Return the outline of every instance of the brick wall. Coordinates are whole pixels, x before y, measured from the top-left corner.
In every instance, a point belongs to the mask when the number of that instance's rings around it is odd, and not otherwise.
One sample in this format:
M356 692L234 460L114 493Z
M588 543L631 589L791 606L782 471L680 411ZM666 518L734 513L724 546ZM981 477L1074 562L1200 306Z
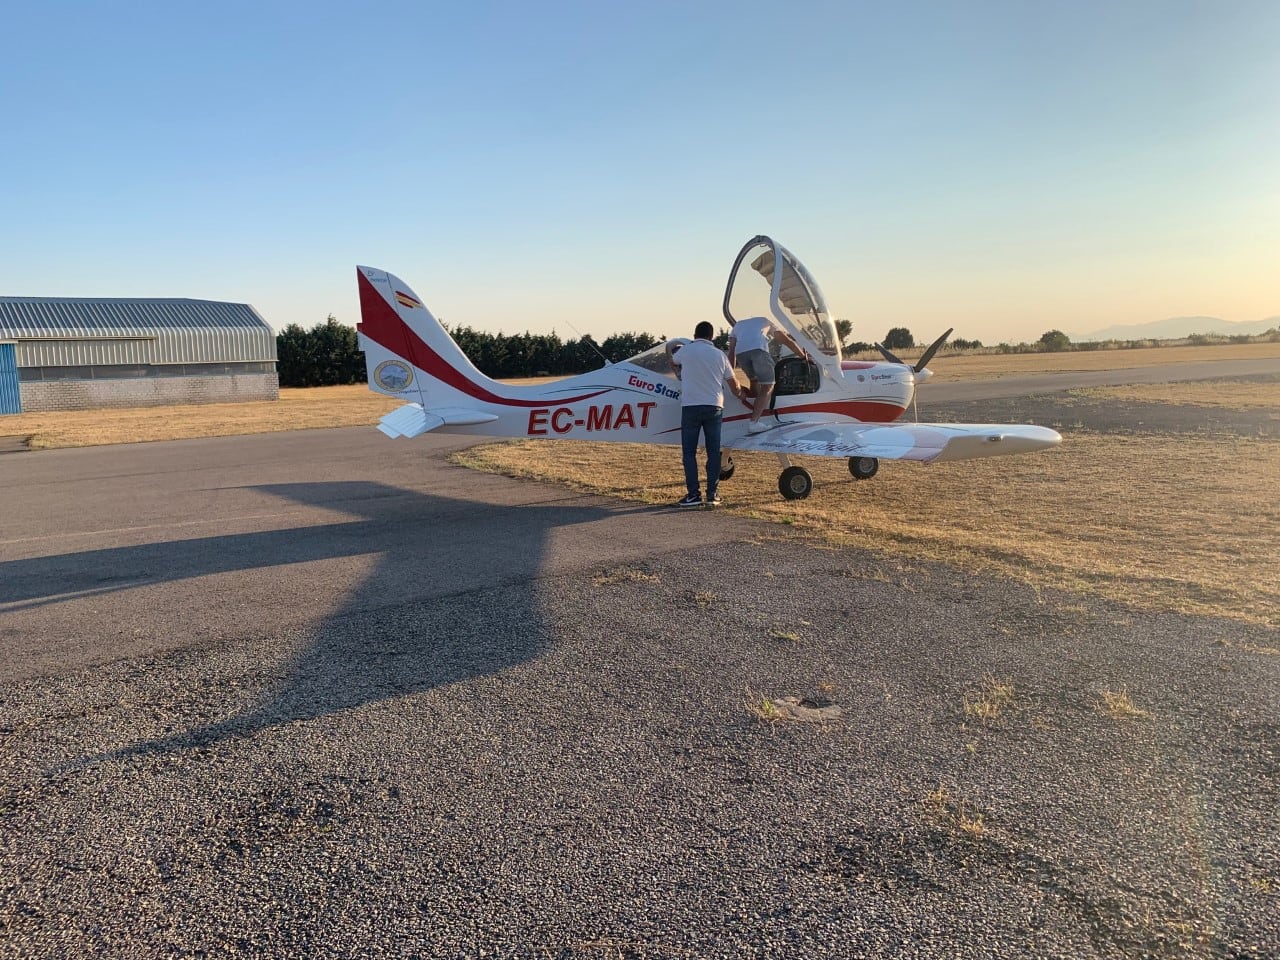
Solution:
M256 374L102 380L28 381L20 383L22 412L92 409L106 407L128 407L266 400L274 400L279 398L278 375L274 373Z

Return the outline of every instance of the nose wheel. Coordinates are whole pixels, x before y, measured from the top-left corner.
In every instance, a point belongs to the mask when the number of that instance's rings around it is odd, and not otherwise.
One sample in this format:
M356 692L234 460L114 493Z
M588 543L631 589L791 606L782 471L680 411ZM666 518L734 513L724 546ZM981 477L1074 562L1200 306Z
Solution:
M798 500L808 497L812 489L812 479L810 475L804 468L796 466L789 466L781 472L778 483L779 491L784 498L790 500Z

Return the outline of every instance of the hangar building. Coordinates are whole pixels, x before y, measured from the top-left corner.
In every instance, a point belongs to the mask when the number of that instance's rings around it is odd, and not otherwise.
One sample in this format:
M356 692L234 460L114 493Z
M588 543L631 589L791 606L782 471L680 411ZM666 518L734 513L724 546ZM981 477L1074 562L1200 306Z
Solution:
M246 304L184 299L107 299L0 297L0 413L278 399L275 334L254 308Z

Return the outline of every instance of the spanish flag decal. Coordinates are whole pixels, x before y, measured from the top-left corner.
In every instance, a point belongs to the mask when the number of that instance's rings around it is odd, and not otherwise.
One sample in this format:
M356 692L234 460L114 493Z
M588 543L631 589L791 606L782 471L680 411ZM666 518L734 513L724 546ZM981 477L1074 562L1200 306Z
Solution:
M400 291L396 291L395 295L397 300L402 306L410 308L421 308L422 304L411 296Z

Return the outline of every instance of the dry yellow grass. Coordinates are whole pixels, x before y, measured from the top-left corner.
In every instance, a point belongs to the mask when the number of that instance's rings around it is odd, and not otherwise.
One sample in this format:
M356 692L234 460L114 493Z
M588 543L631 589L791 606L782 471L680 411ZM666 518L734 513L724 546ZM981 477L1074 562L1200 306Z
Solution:
M833 542L994 572L1039 586L1093 591L1134 605L1216 615L1280 625L1280 504L1273 494L1280 471L1280 443L1233 438L1215 439L1073 434L1056 450L1033 455L927 466L885 461L874 481L854 482L842 460L804 459L815 480L814 494L804 501L785 501L778 496L776 457L736 453L737 473L721 487L728 510L785 524ZM683 492L679 450L671 447L517 441L476 447L456 455L458 461L483 470L563 482L578 489L653 503L673 503Z
M0 418L0 435L30 436L29 446L35 449L223 436L317 428L370 425L402 402L373 393L364 385L280 390L280 400L18 414Z
M1072 391L1072 395L1089 399L1103 399L1236 409L1272 409L1280 419L1280 383L1193 382L1182 384L1146 384L1099 388L1091 388Z
M592 583L598 586L605 586L639 582L657 582L659 577L634 568L620 567L594 577Z
M963 714L968 717L973 717L985 723L993 722L1001 716L1014 702L1015 689L1011 681L1001 680L989 676L984 679L982 688L965 692L962 704Z
M1118 690L1103 690L1096 704L1096 708L1115 719L1132 719L1151 718L1151 713L1136 706L1128 692L1127 688L1122 687Z
M25 436L33 449L220 436L314 428L371 425L402 402L373 393L363 385L280 390L280 401L150 407L10 415L0 418L0 436ZM939 380L970 380L1037 372L1118 369L1202 360L1280 357L1280 343L1199 347L1173 347L1050 354L941 356L932 366ZM546 382L560 378L528 378L505 381L519 385ZM1169 389L1153 385L1150 398L1163 400ZM1237 406L1242 402L1235 393L1221 405ZM1147 397L1137 387L1132 399ZM1258 405L1270 404L1272 400L1254 399ZM1211 400L1167 401L1207 403Z
M1112 370L1216 360L1280 358L1280 343L1254 343L1250 344L1229 344L1200 347L1160 347L1118 350L1074 351L1060 353L939 355L929 365L935 376L932 382L946 382L1040 373ZM905 360L915 359L921 351L908 351L898 354Z
M969 804L953 794L941 784L936 789L928 792L925 798L925 803L936 822L959 836L979 840L986 836L988 832L983 813L979 811L972 811Z

